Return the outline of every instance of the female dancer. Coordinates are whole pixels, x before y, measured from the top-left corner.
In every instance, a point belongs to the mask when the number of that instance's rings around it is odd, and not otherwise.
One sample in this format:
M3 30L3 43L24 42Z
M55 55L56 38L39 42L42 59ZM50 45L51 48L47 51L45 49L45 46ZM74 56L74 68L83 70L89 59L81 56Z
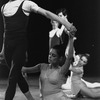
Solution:
M73 54L73 47L74 39L73 41L74 36L70 33L69 35L69 39L68 46L66 47L70 47L68 49L68 55L66 55L66 59L65 63L61 66L59 64L62 59L63 58L65 54L67 54L63 48L63 46L61 45L56 45L50 49L49 55L48 58L49 64L43 63L37 64L36 66L30 67L26 68L28 67L23 67L22 70L22 72L27 73L31 73L39 71L41 72L40 76L41 88L42 100L69 100L66 95L62 92L61 86L64 82L65 84L65 75L67 72L69 68L71 60L72 60Z
M89 56L89 54L79 54L81 55L77 56L78 58L77 62L72 65L69 69L71 72L71 82L70 80L71 84L70 82L71 87L71 91L70 92L75 96L79 95L77 94L79 93L83 95L84 96L92 98L100 98L100 84L97 83L95 83L99 85L98 86L94 86L93 88L93 84L91 88L91 86L87 86L87 83L91 84L90 83L85 81L82 79L82 78L84 70L83 72L83 66L85 66L87 64ZM63 87L64 89L64 86ZM67 95L67 92L66 93Z

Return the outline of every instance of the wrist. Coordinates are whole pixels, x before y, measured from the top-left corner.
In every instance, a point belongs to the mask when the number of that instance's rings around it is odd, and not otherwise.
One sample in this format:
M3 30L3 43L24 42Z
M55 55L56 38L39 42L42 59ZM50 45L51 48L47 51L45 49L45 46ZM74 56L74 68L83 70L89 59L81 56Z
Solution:
M71 23L67 20L69 19L65 19L66 24L66 28L69 32L70 30L70 29L73 25L73 23Z

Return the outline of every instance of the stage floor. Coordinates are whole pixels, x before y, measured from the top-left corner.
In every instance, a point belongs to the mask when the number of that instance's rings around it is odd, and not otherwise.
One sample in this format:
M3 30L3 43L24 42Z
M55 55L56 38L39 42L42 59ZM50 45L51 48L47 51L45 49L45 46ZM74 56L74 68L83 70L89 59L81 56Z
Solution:
M29 83L31 93L35 99L36 100L40 100L39 97L39 91L38 78L34 77L35 78L27 79L28 81L28 85ZM0 100L4 100L4 96L7 85L7 80L0 80ZM18 87L17 86L16 96L15 94L14 100L27 100ZM77 98L75 99L70 99L71 100L100 100L100 99L96 99L84 98ZM99 81L100 83L100 79L92 78L85 78L88 80L92 82L94 81L92 80ZM69 100L69 99L68 99L68 100Z

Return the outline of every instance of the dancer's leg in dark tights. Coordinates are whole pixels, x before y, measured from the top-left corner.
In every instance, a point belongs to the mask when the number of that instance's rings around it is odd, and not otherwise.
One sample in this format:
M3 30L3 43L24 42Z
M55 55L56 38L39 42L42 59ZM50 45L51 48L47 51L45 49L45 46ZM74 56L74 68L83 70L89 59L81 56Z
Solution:
M26 81L22 75L21 71L22 67L23 65L24 67L25 61L26 49L26 45L19 43L21 44L17 44L13 46L13 44L8 45L10 44L5 45L5 55L6 61L10 70L9 75L9 81L7 89L5 96L5 100L13 100L16 90L16 85L18 84L19 87L24 94L28 92L29 90L29 89L28 85Z

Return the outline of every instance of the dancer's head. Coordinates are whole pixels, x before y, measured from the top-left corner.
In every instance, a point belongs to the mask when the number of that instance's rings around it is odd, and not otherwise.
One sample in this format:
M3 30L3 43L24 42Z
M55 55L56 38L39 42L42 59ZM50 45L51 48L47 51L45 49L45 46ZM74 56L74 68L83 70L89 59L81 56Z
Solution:
M64 17L68 18L67 17L67 12L65 8L60 8L62 9L58 9L56 12L56 13L58 16L63 18Z
M80 54L76 55L74 65L78 65L83 66L87 64L89 59L90 55L86 53L87 54Z
M80 57L80 62L83 66L86 65L89 59L89 56L91 55L87 54L81 54Z
M61 62L63 58L64 56L65 58L65 50L64 50L62 45L55 45L54 47L50 49L48 59L49 63L53 64L54 65L59 65Z
M51 20L51 24L53 29L54 29L58 28L59 24L57 21L55 21Z

